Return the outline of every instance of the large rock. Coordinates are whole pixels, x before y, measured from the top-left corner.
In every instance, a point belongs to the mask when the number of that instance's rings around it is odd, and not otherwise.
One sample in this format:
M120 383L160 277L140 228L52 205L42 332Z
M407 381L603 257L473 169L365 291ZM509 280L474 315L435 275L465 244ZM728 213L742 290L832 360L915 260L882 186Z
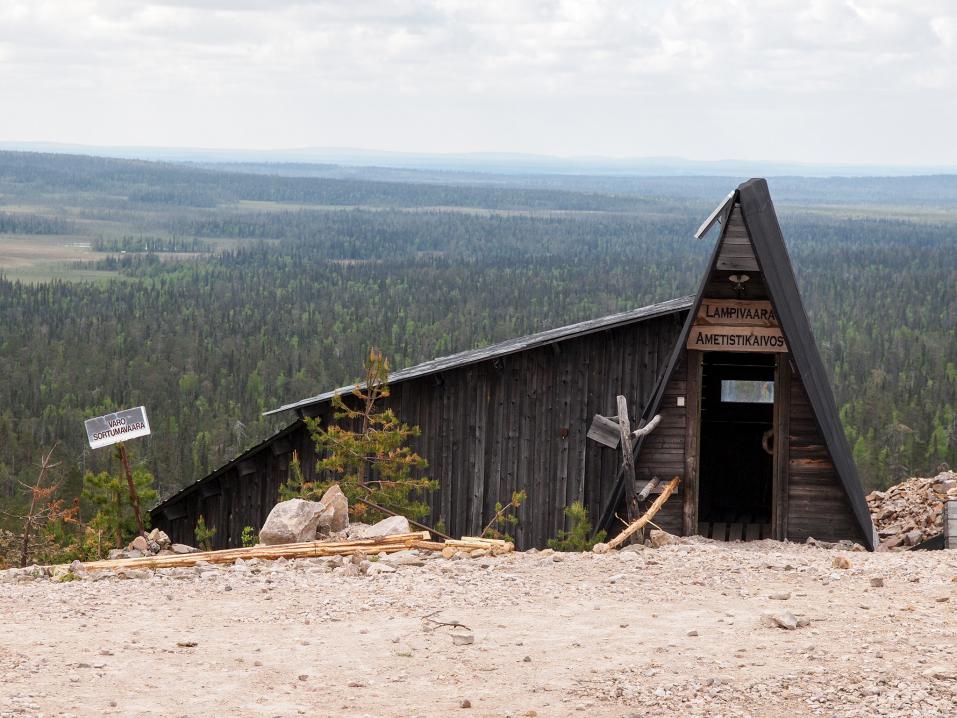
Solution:
M136 536L130 544L128 548L133 550L137 550L145 554L148 550L148 544L147 539L142 536Z
M374 538L411 532L411 527L408 520L402 516L391 516L367 528L363 533L363 538Z
M649 534L649 543L655 548L660 548L667 545L671 545L677 543L677 537L665 531L658 529L653 529Z
M168 549L172 543L168 535L164 532L157 528L153 528L148 535L147 539L158 544L160 549Z
M320 503L324 504L325 508L319 520L319 528L325 532L337 533L343 531L349 526L348 507L348 499L337 484L333 484L326 491L320 499Z
M315 540L318 525L323 512L326 507L322 502L307 501L302 499L293 499L279 503L273 507L259 533L259 539L262 544L272 545L303 542Z

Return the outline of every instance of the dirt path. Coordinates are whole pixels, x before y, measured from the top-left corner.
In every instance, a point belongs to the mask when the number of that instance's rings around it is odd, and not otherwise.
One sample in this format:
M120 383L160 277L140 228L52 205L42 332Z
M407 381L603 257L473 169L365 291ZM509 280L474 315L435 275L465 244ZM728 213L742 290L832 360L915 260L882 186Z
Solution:
M762 542L748 545L687 544L601 556L532 554L459 561L434 559L376 576L334 574L324 560L168 572L61 583L4 576L0 582L0 716L42 715L203 716L719 716L957 716L957 552L866 554ZM450 627L424 630L422 617L440 609L439 619L468 625L475 637L472 645L453 645ZM793 630L766 626L761 614L786 610L811 623ZM831 567L838 555L851 559L850 570Z

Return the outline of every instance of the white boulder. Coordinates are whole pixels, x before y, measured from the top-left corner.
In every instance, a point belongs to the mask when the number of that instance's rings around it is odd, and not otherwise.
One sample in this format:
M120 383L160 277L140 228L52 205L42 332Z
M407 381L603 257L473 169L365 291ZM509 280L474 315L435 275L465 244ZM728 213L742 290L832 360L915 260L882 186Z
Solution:
M348 505L348 499L337 484L332 484L321 497L320 501L325 507L319 521L319 528L324 532L337 533L343 531L349 526Z
M318 524L326 506L321 502L308 501L301 499L292 499L276 504L270 512L265 523L259 533L259 539L262 544L272 545L303 542L315 540Z
M365 529L362 538L375 538L398 534L411 533L411 527L408 520L402 516L391 516Z

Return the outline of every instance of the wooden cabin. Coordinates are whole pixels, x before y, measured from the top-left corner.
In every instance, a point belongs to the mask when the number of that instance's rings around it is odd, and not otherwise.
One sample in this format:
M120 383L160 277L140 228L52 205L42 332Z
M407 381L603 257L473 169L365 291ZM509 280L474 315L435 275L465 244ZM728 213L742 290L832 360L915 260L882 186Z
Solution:
M600 525L614 534L636 494L652 479L681 478L679 489L654 520L673 534L699 534L720 540L789 539L853 540L873 549L874 530L821 360L817 352L765 180L750 180L731 193L699 230L700 237L720 225L719 237L696 295L552 330L431 361L391 374L389 404L403 420L422 429L413 447L429 461L428 473L441 487L429 497L431 523L442 521L453 536L479 533L499 502L521 489L528 494L514 531L518 548L542 547L566 525L563 508L580 499ZM287 478L293 450L298 452L306 476L312 479L316 456L302 417L333 421L331 398L346 387L282 406L272 413L295 412L295 419L283 430L152 509L152 521L177 541L190 543L198 516L217 529L215 547L238 546L244 525L260 528ZM623 468L622 451L590 429L597 420L617 419L616 396L626 396L632 426L660 417L657 427L634 445L634 479Z

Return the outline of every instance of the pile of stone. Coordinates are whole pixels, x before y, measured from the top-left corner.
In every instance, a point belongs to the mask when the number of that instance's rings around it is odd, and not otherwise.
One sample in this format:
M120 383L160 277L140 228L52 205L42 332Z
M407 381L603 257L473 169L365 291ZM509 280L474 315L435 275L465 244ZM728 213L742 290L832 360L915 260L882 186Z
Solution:
M172 542L166 533L154 527L146 536L137 536L125 549L112 549L107 557L111 560L116 559L137 558L160 555L184 554L198 552L196 548L183 544L177 544Z
M943 529L943 509L945 501L957 499L957 473L948 470L928 478L912 478L882 491L874 491L867 495L866 499L878 533L880 545L883 549L905 550L941 533Z
M373 525L350 523L348 511L349 507L347 498L338 485L332 485L318 501L295 499L280 502L272 509L259 533L259 540L262 545L278 545L320 540L344 540L369 539L408 533L412 530L409 522L404 516L391 516Z

